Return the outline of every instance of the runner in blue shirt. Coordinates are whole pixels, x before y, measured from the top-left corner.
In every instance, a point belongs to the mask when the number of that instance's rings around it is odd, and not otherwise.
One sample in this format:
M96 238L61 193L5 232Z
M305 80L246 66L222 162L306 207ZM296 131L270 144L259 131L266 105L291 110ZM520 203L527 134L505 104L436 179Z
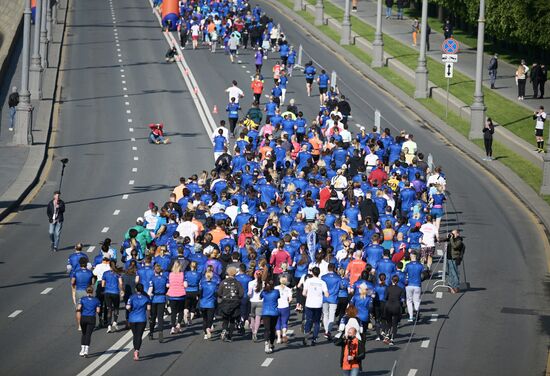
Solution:
M312 96L311 95L311 90L314 79L316 72L315 66L314 68L313 65L312 61L309 61L306 65L304 69L304 71L306 82L306 88L308 97Z
M276 337L276 326L279 313L278 310L278 300L280 296L279 290L275 289L273 280L269 280L265 282L263 291L259 295L263 299L262 312L262 318L265 330L264 339L265 337L265 352L269 354L273 352L274 348L274 344Z
M274 101L277 105L278 108L281 104L282 89L281 88L279 84L279 82L278 81L273 89L272 88L271 94L273 98L273 103Z
M147 255L144 260L144 266L140 268L137 270L136 283L140 283L144 286L150 286L150 283L154 275L154 271L151 265L152 259L151 255Z
M95 327L96 321L96 314L99 314L101 305L100 300L93 296L94 291L92 286L87 286L86 290L86 295L79 300L76 310L76 316L77 322L79 322L82 333L81 340L81 350L79 355L86 357L88 356L92 333Z
M151 308L151 304L149 298L144 293L144 288L143 284L139 283L136 286L135 294L130 297L126 306L127 311L129 312L129 316L128 320L133 336L134 360L139 360L139 352L141 347L143 334L147 323L147 313Z
M216 306L218 284L213 281L213 273L209 271L205 273L205 278L201 281L200 286L200 298L199 305L201 310L201 314L203 318L203 325L204 339L211 339L211 332Z
M323 105L327 100L327 94L328 88L330 85L330 77L326 74L325 70L321 70L321 74L317 77L317 82L319 86L320 100L320 105Z
M231 134L233 134L238 121L239 115L238 111L242 109L241 108L239 104L234 97L232 97L230 103L227 105L226 110L228 114L228 118L230 126L230 130Z
M155 264L154 269L155 274L152 279L148 291L150 296L152 297L151 302L151 309L150 322L149 339L152 340L156 322L158 319L159 342L163 342L164 312L166 301L166 294L169 286L168 283L168 279L165 273L164 274L160 264Z
M223 129L219 129L218 131L218 135L215 136L213 140L214 150L214 161L218 161L216 160L223 154L226 149L227 145L227 141L226 137L223 136Z
M334 263L329 263L328 268L328 272L320 278L326 283L329 294L329 297L323 296L323 326L325 330L324 338L331 339L331 332L335 317L341 283L341 277L335 272L336 268Z
M365 337L368 330L368 325L370 321L369 316L370 311L372 303L372 298L369 294L369 289L365 283L363 283L358 286L359 293L353 296L350 302L350 304L355 306L357 309L357 318L359 319L363 329L361 334Z
M124 295L123 284L119 269L117 267L115 261L110 261L110 270L104 272L102 278L102 286L104 289L104 298L107 309L107 320L108 326L107 333L118 330L117 324L119 311L120 299Z
M85 258L81 258L80 263L80 267L74 271L71 280L73 302L75 306L79 304L81 298L85 297L87 294L87 288L92 285L92 282L94 277L91 271L86 268L87 262Z
M199 293L199 287L200 281L202 277L198 270L198 266L196 261L192 261L189 266L189 270L185 272L184 277L187 283L186 294L186 298L184 304L184 322L186 325L190 325L196 313L196 309L198 301Z

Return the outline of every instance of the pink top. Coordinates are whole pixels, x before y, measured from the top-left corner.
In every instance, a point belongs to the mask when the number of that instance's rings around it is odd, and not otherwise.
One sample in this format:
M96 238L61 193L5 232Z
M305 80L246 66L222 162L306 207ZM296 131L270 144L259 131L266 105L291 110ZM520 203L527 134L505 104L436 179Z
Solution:
M279 249L275 249L271 255L270 264L273 265L273 273L275 274L279 274L283 272L281 268L281 264L286 261L287 265L290 265L292 261L289 253L285 250Z
M181 297L186 295L184 284L184 272L179 272L175 273L170 271L169 278L169 287L167 292L167 296L172 297Z

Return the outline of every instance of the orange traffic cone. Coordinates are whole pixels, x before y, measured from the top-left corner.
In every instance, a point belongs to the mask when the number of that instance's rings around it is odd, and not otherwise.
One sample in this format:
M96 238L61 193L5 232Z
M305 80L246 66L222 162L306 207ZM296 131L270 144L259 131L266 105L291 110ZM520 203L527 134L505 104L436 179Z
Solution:
M213 109L213 114L218 114L218 110L216 104Z

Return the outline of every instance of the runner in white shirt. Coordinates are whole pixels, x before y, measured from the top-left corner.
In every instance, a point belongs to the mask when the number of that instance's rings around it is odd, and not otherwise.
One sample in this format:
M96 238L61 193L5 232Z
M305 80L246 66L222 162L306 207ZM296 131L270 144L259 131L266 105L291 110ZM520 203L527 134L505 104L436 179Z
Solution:
M377 166L379 158L375 153L372 152L365 157L365 163L367 168L367 172L370 173L370 172L373 168Z
M292 290L287 286L288 282L288 278L284 275L279 278L280 285L276 286L275 289L279 290L280 296L278 300L278 306L279 316L278 321L276 326L277 342L279 345L281 342L288 343L287 331L290 312L290 304L292 300Z
M426 222L420 227L420 231L423 234L421 242L422 243L421 252L421 257L429 268L431 267L432 263L432 258L434 253L435 247L435 242L438 241L438 236L437 227L433 224L433 220L431 215L426 215Z
M244 97L244 93L237 85L237 81L233 80L232 82L232 86L226 89L226 91L228 94L228 102L231 102L231 98L235 98L235 103L239 104L239 99Z
M189 245L193 246L195 241L195 238L198 234L199 230L198 226L194 223L192 221L192 216L191 218L188 216L184 216L183 221L178 225L176 229L179 233L182 238L189 237L190 241Z
M319 278L320 272L319 267L315 266L311 269L312 277L305 279L303 290L303 294L306 298L305 307L305 319L303 345L306 346L306 335L313 329L311 344L313 347L316 343L320 328L320 324L322 313L323 295L328 298L329 294L328 289L326 284L323 280Z

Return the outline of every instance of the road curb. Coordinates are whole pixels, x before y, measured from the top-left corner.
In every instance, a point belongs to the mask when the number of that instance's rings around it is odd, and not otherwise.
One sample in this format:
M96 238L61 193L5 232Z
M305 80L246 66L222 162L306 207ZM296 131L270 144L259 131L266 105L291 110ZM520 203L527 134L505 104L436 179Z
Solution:
M58 91L59 66L60 66L65 35L70 0L65 0L65 13L61 33L61 37L56 61L50 63L50 65L56 64L55 70L51 70L46 69L43 78L43 82L52 81L52 90L48 92L44 92L44 98L40 102L41 105L33 119L33 130L34 144L28 147L29 151L27 158L21 169L20 173L16 179L4 193L0 197L0 202L9 203L6 207L0 209L0 221L7 217L10 213L16 210L22 202L38 183L47 161L49 144L51 136L53 112L55 101ZM43 129L36 129L35 124L39 124L42 122L47 123L47 127Z
M510 169L498 161L487 163L482 163L482 150L415 100L410 97L399 88L387 80L368 65L327 36L321 31L285 6L281 6L275 0L262 0L272 7L276 7L279 11L292 20L328 48L341 56L348 64L361 73L367 78L401 102L410 110L420 117L431 130L440 134L472 160L479 167L489 172L508 188L539 220L546 230L546 235L550 240L550 206L538 194Z

